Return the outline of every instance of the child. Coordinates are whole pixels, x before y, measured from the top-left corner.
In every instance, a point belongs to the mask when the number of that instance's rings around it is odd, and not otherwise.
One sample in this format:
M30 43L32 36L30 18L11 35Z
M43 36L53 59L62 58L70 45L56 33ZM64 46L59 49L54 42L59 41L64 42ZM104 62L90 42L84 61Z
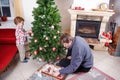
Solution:
M16 29L15 35L16 37L16 45L18 49L20 58L20 61L24 63L28 62L28 59L30 58L25 57L25 51L26 53L25 49L25 45L27 40L27 36L29 32L30 31L25 31L23 28L24 23L24 19L21 17L17 16L16 18L15 16L14 22L17 28Z

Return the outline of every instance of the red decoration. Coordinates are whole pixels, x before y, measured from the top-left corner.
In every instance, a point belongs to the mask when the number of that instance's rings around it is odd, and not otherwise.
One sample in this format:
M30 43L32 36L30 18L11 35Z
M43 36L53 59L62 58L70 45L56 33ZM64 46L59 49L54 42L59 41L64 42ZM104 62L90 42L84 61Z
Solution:
M36 56L38 52L36 51L34 51L34 53Z
M3 21L7 21L7 17L6 16L2 16L1 19Z
M54 47L53 46L52 51L56 51L56 48Z
M39 47L39 50L43 50L43 48L41 47Z
M104 32L102 32L102 34L104 37L106 33Z
M109 46L109 42L106 42L104 46L107 47Z
M85 9L80 6L75 6L75 7L71 9L76 10L83 10Z
M110 31L106 33L104 32L103 31L102 36L107 39L110 40L112 39L112 32Z
M102 32L102 33L101 37L105 39L106 39L106 41L104 45L106 47L108 47L110 42L108 41L112 39L112 32L110 31L108 32L104 33L106 32Z
M58 55L57 60L60 60L60 57Z

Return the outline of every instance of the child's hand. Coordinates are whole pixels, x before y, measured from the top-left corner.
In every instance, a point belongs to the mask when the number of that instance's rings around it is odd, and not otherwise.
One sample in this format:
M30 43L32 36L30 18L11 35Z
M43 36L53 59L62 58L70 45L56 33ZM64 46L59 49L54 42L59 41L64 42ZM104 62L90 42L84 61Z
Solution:
M31 36L32 32L32 30L29 30L25 32L30 36Z
M30 34L32 33L32 30L28 30L27 33Z

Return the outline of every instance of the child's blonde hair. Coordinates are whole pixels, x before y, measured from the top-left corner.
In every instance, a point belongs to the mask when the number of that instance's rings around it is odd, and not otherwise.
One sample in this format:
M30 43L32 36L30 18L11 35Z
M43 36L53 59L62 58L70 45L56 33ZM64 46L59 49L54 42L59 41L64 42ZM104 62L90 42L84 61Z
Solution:
M22 21L24 22L24 19L22 17L18 16L16 18L15 16L14 22L16 25Z

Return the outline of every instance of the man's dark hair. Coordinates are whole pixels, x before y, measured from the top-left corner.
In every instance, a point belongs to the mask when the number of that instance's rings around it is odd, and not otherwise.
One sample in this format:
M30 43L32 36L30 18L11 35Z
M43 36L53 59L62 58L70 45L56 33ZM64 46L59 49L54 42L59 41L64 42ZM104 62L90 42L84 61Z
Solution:
M73 40L73 38L70 34L66 33L62 34L62 36L60 38L60 42L61 44L66 43L68 43Z

